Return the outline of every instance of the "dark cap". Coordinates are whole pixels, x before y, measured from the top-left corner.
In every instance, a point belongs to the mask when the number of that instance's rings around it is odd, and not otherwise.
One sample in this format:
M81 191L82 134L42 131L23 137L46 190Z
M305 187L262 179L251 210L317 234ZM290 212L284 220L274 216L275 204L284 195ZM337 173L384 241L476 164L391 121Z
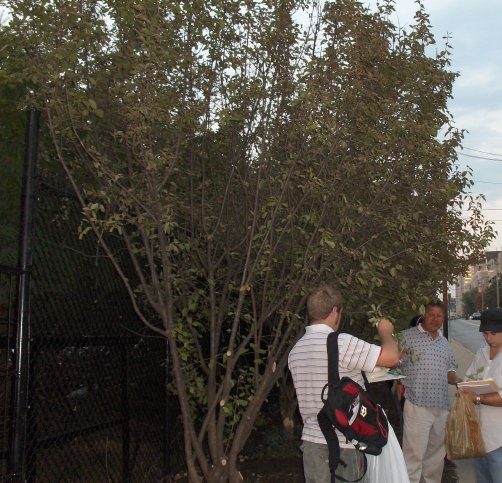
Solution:
M479 329L480 332L502 332L502 308L495 308L482 311L480 319L481 321Z

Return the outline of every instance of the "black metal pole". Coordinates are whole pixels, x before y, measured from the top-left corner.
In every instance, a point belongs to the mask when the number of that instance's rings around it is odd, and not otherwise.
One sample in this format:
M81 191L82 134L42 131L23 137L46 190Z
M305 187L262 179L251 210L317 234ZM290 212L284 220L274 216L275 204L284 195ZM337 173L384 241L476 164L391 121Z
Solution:
M123 482L128 483L131 481L130 468L130 415L128 393L128 358L127 356L128 348L123 343L120 347L121 352L122 374L122 443L122 456Z
M448 291L448 287L447 282L443 282L443 293L442 291L443 299L444 315L443 332L443 336L447 339L449 339L449 329L448 331L449 325L448 327L449 319L449 308Z
M26 455L29 373L30 343L30 288L32 261L32 249L33 227L35 200L35 182L40 112L32 109L28 114L28 128L26 134L26 139L23 178L21 222L19 241L19 252L18 261L20 272L18 284L18 319L16 339L15 364L15 378L13 400L12 441L9 472L13 481L26 481Z
M170 431L170 409L169 404L170 400L168 395L169 373L169 345L167 337L164 342L165 346L165 361L163 375L163 394L165 411L164 412L164 423L162 443L163 463L164 477L165 475L166 480L171 470L170 466L169 443L171 438Z

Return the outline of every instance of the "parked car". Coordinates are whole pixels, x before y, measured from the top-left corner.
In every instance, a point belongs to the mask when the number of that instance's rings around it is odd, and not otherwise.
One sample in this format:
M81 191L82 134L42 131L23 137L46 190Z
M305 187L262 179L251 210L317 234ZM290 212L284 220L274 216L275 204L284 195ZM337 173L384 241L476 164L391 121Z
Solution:
M471 320L480 320L481 314L480 312L474 312L470 317Z

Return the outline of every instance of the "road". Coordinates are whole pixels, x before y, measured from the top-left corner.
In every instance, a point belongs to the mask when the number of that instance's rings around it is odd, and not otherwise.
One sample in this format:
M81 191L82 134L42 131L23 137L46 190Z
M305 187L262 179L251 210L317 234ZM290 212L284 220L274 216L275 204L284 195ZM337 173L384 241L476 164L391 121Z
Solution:
M479 331L480 320L472 320L456 319L449 321L448 332L448 337L457 341L467 348L471 353L476 353L483 341L482 335Z
M465 320L458 319L449 321L449 338L451 347L458 365L457 375L463 378L474 356L474 354L480 346L483 340L481 333L479 331L479 321ZM459 459L454 462L458 479L458 483L475 483L474 459ZM450 400L454 399L456 392L456 388L450 384L449 389Z

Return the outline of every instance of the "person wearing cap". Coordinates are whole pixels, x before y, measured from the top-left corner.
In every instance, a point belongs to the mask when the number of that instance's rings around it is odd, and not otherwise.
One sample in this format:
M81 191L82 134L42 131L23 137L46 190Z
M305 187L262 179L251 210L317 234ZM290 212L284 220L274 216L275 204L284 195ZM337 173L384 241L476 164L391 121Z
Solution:
M401 346L402 352L400 368L405 377L402 382L406 390L403 419L403 451L410 483L441 483L444 466L446 422L449 414L450 402L448 392L448 384L455 384L458 380L455 372L457 365L448 341L442 334L441 330L445 317L444 306L439 300L426 304L424 315L417 325L401 332Z
M481 430L486 452L485 457L476 459L475 464L477 483L500 483L502 479L502 391L479 395L471 391L464 390L478 407ZM487 343L477 351L473 361L467 370L465 379L485 379L490 378L494 379L499 388L502 388L502 308L483 310L479 329Z

